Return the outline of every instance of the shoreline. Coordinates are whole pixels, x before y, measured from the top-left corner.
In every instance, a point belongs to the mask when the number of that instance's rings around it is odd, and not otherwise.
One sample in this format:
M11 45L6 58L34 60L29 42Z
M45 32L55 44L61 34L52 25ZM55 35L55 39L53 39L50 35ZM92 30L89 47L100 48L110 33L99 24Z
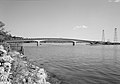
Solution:
M8 50L10 49L6 50L7 53L4 55L2 56L4 57L9 56L10 60L11 58L11 63L9 63L10 66L7 78L8 79L5 81L3 82L8 82L10 84L17 84L16 82L20 83L19 82L23 83L28 82L30 82L27 84L42 84L40 83L47 84L60 84L60 80L56 79L58 78L53 78L51 77L49 72L46 72L46 71L43 66L41 67L35 66L37 65L32 64L32 62L29 62L31 61L27 58L28 57L24 55L16 50L10 50L12 49ZM7 81L8 80L9 78L9 81ZM6 76L5 74L4 76Z

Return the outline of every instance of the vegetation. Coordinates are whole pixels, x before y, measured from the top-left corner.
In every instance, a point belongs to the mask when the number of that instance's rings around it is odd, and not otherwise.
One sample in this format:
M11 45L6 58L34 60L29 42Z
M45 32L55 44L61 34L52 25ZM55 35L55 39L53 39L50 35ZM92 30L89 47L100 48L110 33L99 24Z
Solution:
M24 39L21 37L12 36L8 31L6 31L4 27L5 25L1 20L0 23L0 42L3 42L7 40L13 40L20 39Z

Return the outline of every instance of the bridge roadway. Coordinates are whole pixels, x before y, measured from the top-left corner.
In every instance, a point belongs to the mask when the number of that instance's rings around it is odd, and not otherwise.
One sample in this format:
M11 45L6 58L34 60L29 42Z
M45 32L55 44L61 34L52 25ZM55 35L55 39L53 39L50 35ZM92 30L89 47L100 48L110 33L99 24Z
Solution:
M25 39L17 40L8 40L4 42L11 43L33 43L33 42L37 43L37 47L38 46L42 43L72 43L74 47L77 43L83 43L96 44L100 44L104 42L98 41L93 41L85 40L73 39L59 38L23 38Z

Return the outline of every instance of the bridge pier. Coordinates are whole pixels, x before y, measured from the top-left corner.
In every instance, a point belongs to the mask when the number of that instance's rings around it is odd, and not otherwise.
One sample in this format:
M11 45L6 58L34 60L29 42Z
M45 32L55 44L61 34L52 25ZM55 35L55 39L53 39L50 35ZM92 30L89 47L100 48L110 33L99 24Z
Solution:
M39 46L39 42L37 40L37 46Z
M96 44L94 42L90 42L90 45Z
M37 46L41 45L41 41L45 41L43 40L34 40L37 42Z
M41 41L37 41L37 45L38 47L41 43Z
M76 41L73 41L73 46L74 46L78 43Z

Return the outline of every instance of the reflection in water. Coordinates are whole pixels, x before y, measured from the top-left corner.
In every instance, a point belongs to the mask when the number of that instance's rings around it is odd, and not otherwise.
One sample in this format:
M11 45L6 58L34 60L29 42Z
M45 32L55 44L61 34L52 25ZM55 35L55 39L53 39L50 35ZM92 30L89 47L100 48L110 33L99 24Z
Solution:
M110 64L113 63L114 64L118 63L119 59L118 61L119 57L118 59L118 53L117 55L118 51L118 45L114 45L110 47L112 47L112 51L111 53L108 49L107 50L108 46L104 45L101 46L101 51L102 63L104 64L108 62L110 62ZM113 56L111 58L109 54L108 56L109 53Z
M119 46L115 45L113 47L114 52L113 50L113 61L115 65L118 61L117 58L118 60L117 53L118 47Z
M35 61L37 65L41 66L41 64L49 72L55 74L57 78L61 80L63 82L60 84L120 84L120 65L119 60L120 52L118 52L120 49L118 45L111 46L111 45L90 46L86 45L87 46L79 45L74 46L69 45L42 45L38 47L34 46L26 46L25 49L25 55L26 55L30 58ZM103 64L100 63L105 63ZM114 63L115 65L112 64Z
M101 50L102 58L102 62L104 65L105 59L105 45L102 45Z

